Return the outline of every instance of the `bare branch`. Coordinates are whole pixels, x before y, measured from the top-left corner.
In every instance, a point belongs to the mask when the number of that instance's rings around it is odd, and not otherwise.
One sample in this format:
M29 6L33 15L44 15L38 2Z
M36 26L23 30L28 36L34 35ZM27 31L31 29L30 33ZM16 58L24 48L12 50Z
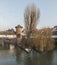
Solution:
M24 18L26 31L27 35L29 34L29 36L32 32L33 31L36 29L37 23L39 19L40 15L40 13L39 8L38 10L34 4L33 3L30 7L29 4L25 9Z

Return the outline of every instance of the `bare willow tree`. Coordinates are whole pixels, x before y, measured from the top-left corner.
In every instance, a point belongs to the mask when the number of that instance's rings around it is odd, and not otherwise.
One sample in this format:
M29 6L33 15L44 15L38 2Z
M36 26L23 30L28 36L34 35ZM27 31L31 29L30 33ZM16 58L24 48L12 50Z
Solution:
M38 22L39 16L40 18L40 13L39 8L36 8L35 4L33 4L30 6L28 5L25 9L24 17L25 25L25 26L27 37L30 37L31 33L35 30Z

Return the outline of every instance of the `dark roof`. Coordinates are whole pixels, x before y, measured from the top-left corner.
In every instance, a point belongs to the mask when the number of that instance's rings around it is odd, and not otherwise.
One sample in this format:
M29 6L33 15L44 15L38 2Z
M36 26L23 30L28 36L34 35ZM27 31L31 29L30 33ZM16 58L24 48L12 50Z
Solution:
M14 28L24 28L20 25L18 25Z
M57 26L54 26L53 29L54 31L57 30Z
M53 27L57 27L57 25L55 26Z
M7 29L9 30L1 31L0 30L0 34L3 35L3 34L8 35L6 34L10 35L8 34L12 35L10 34L15 35L15 33L14 29Z

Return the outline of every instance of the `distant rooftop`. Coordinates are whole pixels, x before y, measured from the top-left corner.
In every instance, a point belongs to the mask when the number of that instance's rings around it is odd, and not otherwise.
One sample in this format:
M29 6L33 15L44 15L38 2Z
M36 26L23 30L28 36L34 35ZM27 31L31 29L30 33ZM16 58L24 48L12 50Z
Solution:
M57 31L57 26L55 26L54 27Z
M15 33L14 29L7 29L9 30L1 31L0 30L0 35L4 35L3 34L7 35L11 34L9 35L15 35Z
M54 35L57 35L57 26L54 26L52 30L53 34ZM56 38L57 37L55 37L55 38ZM53 37L54 37L54 36L53 36Z
M57 31L57 26L54 26L53 29L53 31Z

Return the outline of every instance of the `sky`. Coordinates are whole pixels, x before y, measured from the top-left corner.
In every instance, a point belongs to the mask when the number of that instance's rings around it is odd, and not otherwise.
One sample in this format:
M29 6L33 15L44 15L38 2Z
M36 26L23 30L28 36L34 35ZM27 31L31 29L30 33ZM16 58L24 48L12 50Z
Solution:
M57 26L57 0L0 0L0 30L6 30L10 28L11 30L11 28L15 29L15 25L16 26L19 24L24 27L24 15L25 9L27 5L31 5L33 2L36 6L36 7L40 9L40 19L39 17L37 28L51 27L55 26L56 24Z

